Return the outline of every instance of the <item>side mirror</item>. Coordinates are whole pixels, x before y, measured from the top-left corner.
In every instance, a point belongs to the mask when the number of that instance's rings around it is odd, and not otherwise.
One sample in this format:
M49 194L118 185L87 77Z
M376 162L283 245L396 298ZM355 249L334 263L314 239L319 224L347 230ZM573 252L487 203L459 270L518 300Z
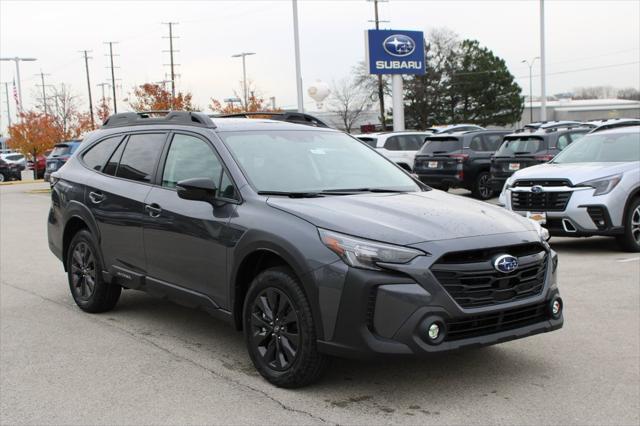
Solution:
M208 202L213 205L217 190L216 185L212 179L208 178L192 178L184 180L178 182L176 187L178 196L183 199Z

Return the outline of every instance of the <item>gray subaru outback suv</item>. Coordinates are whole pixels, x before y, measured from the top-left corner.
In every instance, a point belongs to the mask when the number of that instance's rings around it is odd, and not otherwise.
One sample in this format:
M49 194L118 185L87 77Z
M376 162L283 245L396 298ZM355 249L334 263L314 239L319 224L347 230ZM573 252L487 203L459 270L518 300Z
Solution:
M66 270L72 296L79 307L88 312L103 312L114 308L123 289L138 289L208 312L243 330L250 358L261 375L277 386L298 387L318 379L330 356L417 355L495 344L557 329L563 325L562 304L556 282L557 257L538 224L503 209L428 188L366 144L335 130L260 119L212 118L200 113L172 112L160 119L130 112L110 117L101 129L88 135L76 154L51 177L52 199L48 222L49 245Z

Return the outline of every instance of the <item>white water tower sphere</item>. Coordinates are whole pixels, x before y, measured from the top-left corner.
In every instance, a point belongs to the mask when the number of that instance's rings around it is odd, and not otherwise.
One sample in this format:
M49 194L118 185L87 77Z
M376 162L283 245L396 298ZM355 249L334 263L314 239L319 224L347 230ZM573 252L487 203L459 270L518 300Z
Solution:
M325 83L319 80L318 80L308 88L308 93L311 98L316 102L318 109L322 109L323 105L322 102L328 97L331 92L329 86Z

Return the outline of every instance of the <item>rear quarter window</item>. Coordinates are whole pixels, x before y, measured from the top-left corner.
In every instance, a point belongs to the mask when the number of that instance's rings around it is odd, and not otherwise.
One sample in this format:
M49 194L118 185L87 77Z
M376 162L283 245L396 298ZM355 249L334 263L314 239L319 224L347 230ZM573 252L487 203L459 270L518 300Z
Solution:
M543 138L539 137L532 137L524 136L522 137L506 139L496 153L496 156L505 156L520 155L533 154L543 150L547 149L547 145Z
M103 168L108 159L116 148L122 139L121 135L105 139L97 143L90 148L82 155L82 159L86 166L97 171L102 171Z

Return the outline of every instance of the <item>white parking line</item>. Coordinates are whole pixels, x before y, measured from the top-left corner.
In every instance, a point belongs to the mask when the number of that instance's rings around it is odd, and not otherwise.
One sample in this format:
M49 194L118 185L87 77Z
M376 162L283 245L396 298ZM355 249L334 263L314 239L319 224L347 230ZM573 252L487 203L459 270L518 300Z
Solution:
M633 257L635 258L619 259L616 261L621 263L625 262L629 262L636 261L640 260L640 257Z

